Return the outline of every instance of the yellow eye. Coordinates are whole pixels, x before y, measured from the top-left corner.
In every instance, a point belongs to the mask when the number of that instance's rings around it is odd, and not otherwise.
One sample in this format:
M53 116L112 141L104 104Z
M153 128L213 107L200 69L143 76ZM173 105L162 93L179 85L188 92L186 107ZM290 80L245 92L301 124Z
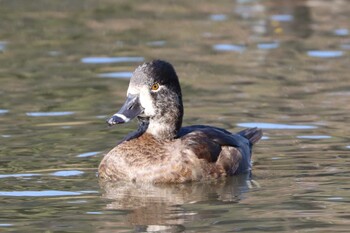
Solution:
M154 83L151 88L152 91L155 91L159 89L159 84L158 83Z

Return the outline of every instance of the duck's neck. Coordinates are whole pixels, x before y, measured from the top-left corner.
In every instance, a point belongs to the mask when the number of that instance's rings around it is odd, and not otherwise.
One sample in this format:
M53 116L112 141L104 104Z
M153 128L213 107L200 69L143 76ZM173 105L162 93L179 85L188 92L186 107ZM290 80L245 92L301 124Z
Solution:
M149 124L146 133L148 133L152 135L156 138L160 140L171 140L177 137L177 135L180 129L182 124L183 114L183 108L181 98L178 104L174 104L174 106L168 106L165 108L166 110L149 119Z

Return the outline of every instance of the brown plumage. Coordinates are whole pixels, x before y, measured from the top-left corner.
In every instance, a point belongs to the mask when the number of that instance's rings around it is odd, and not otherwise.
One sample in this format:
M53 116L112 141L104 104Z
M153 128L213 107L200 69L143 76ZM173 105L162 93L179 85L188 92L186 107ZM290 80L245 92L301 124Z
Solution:
M110 125L124 123L138 115L140 125L137 131L127 136L113 149L103 159L99 167L99 177L108 180L128 180L134 182L169 183L178 183L208 179L218 178L250 171L251 165L250 161L252 145L262 137L262 130L255 128L247 129L235 134L219 128L201 125L181 127L183 110L181 90L176 73L172 66L166 62L157 60L145 64L136 69L130 82L127 100L119 112L114 115L108 122Z

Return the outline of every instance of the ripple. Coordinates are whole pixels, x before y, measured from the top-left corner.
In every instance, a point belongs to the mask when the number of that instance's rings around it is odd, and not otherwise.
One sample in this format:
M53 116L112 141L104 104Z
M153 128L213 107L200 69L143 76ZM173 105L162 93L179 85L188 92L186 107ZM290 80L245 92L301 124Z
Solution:
M316 126L306 125L299 125L281 124L270 123L256 122L248 122L246 123L241 123L237 124L237 126L244 127L252 128L253 127L257 127L263 129L313 129L317 128Z
M350 91L339 91L337 92L332 92L326 95L333 96L350 96Z
M297 138L302 139L328 139L333 137L326 135L299 135L301 136L297 136Z
M24 174L18 173L20 174L0 174L0 179L3 178L22 177L27 177L40 176L40 174L30 173L22 173Z
M4 109L0 109L0 115L4 114L9 112L9 110Z
M345 199L342 197L330 197L325 199L328 199L326 200L337 201Z
M112 72L110 73L104 73L98 74L98 77L105 78L116 78L125 79L129 79L131 78L133 73L131 72Z
M211 16L210 14L210 19L213 21L223 21L227 20L227 15L223 14L212 14Z
M102 152L99 151L96 151L92 152L88 152L77 155L77 157L90 157L98 154Z
M348 36L349 34L349 30L344 28L341 28L334 30L334 34L338 36Z
M6 48L7 42L3 41L0 41L0 51L4 51Z
M50 190L42 190L40 191L0 191L0 196L20 197L42 197L61 196L75 196L82 195L88 193L98 193L94 191L70 191Z
M279 47L279 43L277 42L273 42L269 43L259 43L257 46L258 49L265 49L263 50L275 49Z
M97 215L103 214L103 212L95 212L89 211L91 212L86 212L86 214Z
M82 58L81 61L82 63L91 64L98 64L113 63L117 63L136 62L143 62L145 58L141 57L84 57L86 58Z
M48 54L50 56L57 57L55 56L59 56L63 53L59 51L49 51Z
M72 204L79 204L86 203L89 201L83 200L77 200L73 201L67 201L67 203Z
M59 171L52 173L51 174L51 175L56 176L62 177L75 176L83 174L84 172L77 170L62 170L64 171Z
M242 45L228 44L217 44L213 46L213 49L217 51L232 51L241 53L245 51L246 47Z
M308 56L312 57L329 58L340 57L344 55L344 53L343 51L339 51L335 50L334 51L330 50L329 51L325 50L324 51L318 50L307 51Z
M74 113L75 112L65 111L63 112L30 112L26 113L27 116L38 117L55 116L62 116L73 115Z
M350 44L342 44L340 47L343 49L350 50Z
M281 14L279 15L274 15L270 16L270 19L274 21L285 22L289 22L294 20L294 17L292 15L286 14Z
M163 40L160 40L156 41L151 41L147 43L148 46L159 47L161 47L165 45L166 43L167 42Z
M2 224L1 222L0 227L8 227L13 226L13 224L3 223Z

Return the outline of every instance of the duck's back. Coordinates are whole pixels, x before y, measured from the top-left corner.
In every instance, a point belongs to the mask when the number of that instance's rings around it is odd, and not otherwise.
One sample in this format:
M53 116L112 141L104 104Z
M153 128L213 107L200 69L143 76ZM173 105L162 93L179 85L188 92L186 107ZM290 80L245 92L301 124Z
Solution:
M239 174L249 172L251 169L251 164L252 146L261 139L262 135L262 130L257 128L248 128L239 132L234 134L224 129L216 127L201 125L190 126L181 128L178 136L184 140L196 140L196 138L205 137L213 144L210 148L211 148L211 161L216 162L224 157L227 157L231 159L227 164L223 164L227 171L229 175ZM214 149L219 147L219 150Z

